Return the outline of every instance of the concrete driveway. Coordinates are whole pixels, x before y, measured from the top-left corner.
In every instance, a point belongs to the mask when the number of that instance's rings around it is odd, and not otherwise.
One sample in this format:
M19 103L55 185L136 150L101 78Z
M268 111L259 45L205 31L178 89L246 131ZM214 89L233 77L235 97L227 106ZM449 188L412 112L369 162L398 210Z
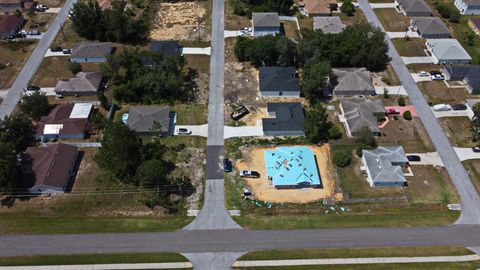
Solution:
M386 32L387 36L391 39L398 38L405 38L407 36L411 38L416 38L420 37L418 33L410 30L407 33L403 32Z
M56 88L52 87L42 87L40 90L40 92L44 93L47 96L56 96L56 92L55 94L54 89Z
M182 54L203 55L210 55L211 53L211 48L209 47L203 48L185 47L183 48L182 49Z
M443 111L433 111L433 109L432 108L433 114L434 114L436 118L447 117L468 117L470 118L474 116L468 111L470 110L455 111L457 110Z
M40 33L40 35L28 35L24 38L29 39L34 39L38 40L42 39L44 33Z
M238 30L225 30L224 33L224 38L234 37L243 36L245 35L243 33Z
M247 126L235 127L225 126L224 131L224 138L226 139L228 138L239 137L264 136L263 130L263 126Z
M401 58L405 65L412 64L427 64L434 63L434 61L432 57L428 56L424 56L420 57L401 57Z
M439 166L444 167L444 165L438 153L439 152L429 152L425 153L407 153L407 155L415 155L419 156L421 160L418 162L409 161L410 166L411 165L428 165Z
M374 9L391 8L395 8L395 3L393 2L391 3L370 3L370 6Z
M178 133L178 129L181 128L185 128L191 131L192 131L191 135L180 135L183 136L196 136L207 137L208 133L208 124L203 124L205 125L176 125L175 128L174 135L179 135Z
M480 159L480 153L476 153L470 148L464 148L454 147L454 149L458 156L461 161L476 159Z
M410 106L385 106L385 110L388 111L390 109L395 109L399 111L401 116L404 112L409 111L410 111L412 116L414 117L418 117L417 111L413 105L408 105Z
M404 87L402 86L375 86L375 91L377 95L383 95L386 88L390 95L397 95L408 96L406 91Z
M61 8L50 8L48 9L44 12L42 13L55 13L55 14L60 12Z
M421 82L428 81L432 81L430 77L431 76L419 76L418 73L411 73L411 75L415 82Z
M70 54L65 54L62 52L52 52L51 49L48 49L45 55L45 57L55 57L66 56L70 56Z

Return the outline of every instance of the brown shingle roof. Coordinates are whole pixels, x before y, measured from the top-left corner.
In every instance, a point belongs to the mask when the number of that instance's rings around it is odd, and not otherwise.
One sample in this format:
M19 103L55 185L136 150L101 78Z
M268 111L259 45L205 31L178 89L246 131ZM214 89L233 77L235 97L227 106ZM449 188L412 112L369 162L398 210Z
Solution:
M13 15L6 15L0 22L0 33L8 33L12 32L16 28L18 24L22 23L23 19L24 18Z
M0 0L0 4L20 4L24 1L22 0Z
M112 43L108 42L90 42L86 43L78 43L74 45L72 49L71 58L97 58L106 57L111 54L113 47L112 48Z
M65 189L68 182L67 182L72 166L73 166L77 156L77 148L73 146L59 143L60 144L51 144L46 147L28 147L25 152L27 160L31 161L32 170L35 175L35 181L32 187L41 186L48 186Z
M78 72L74 78L70 78L66 81L58 81L54 91L59 94L71 92L77 93L84 92L84 93L93 92L95 93L98 89L102 80L102 72Z
M471 23L472 24L476 27L475 28L479 29L480 27L480 18L470 18L469 20Z
M74 104L62 104L56 106L48 115L41 118L37 125L36 131L38 135L43 135L45 125L50 124L63 124L63 128L60 130L59 134L77 134L84 133L87 126L88 120L84 118L79 119L77 118L69 118L70 114L73 110Z
M110 9L112 7L111 0L97 0L98 3L101 9L104 10Z
M338 3L334 0L304 0L305 7L306 11L310 14L323 14L330 13L331 11L331 5L334 5Z

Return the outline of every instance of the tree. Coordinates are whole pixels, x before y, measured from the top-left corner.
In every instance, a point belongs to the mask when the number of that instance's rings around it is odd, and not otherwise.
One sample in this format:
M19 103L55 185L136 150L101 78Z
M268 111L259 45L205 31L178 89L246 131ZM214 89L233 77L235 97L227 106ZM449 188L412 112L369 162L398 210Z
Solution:
M166 172L164 162L160 160L156 159L152 159L144 162L138 167L136 177L136 181L138 185L147 188L153 188L168 184L166 177Z
M458 23L460 19L460 15L459 11L455 8L454 9L450 8L450 15L449 22L454 23Z
M383 95L385 99L389 99L390 97L389 92L387 88L384 88L384 94Z
M343 134L340 129L337 125L333 125L328 131L328 138L331 139L336 140L340 139L343 135Z
M365 126L364 126L355 134L357 138L357 142L361 145L366 145L375 148L377 145L376 141L369 127Z
M326 89L326 80L332 73L330 64L325 61L318 61L318 59L313 58L305 64L304 72L304 76L302 86L302 90L303 94L308 101L312 104L316 103L324 96L324 92Z
M476 103L472 108L473 114L474 112L474 119L479 119L480 117L480 103Z
M405 111L403 114L404 119L408 120L408 121L412 120L412 115L410 111Z
M16 153L21 153L30 145L33 140L34 131L34 127L29 119L25 115L19 114L14 114L10 116L6 116L3 120L0 121L0 141L6 144L10 144L14 149Z
M270 35L266 36L258 37L255 39L250 39L242 37L237 40L234 50L236 56L239 61L250 61L255 66L294 66L297 55L297 48L295 43L286 37L280 36L273 36Z
M12 188L19 187L21 183L22 175L21 177L21 172L16 160L16 152L14 146L8 142L3 142L3 140L0 144L0 190L6 193L10 193Z
M398 105L404 107L402 106L406 106L406 103L404 97L400 96L398 99Z
M475 44L475 37L476 37L475 33L470 30L466 31L465 30L464 39L467 45L472 46L476 45Z
M332 159L335 165L342 168L346 167L350 165L352 160L351 156L352 155L347 152L343 150L339 150L341 151L334 151Z
M353 16L355 11L355 8L351 0L344 0L340 9L342 10L340 11L344 13L348 16Z
M332 127L332 123L328 121L328 115L325 108L322 105L318 104L311 109L306 112L304 123L305 135L309 141L316 144L328 140L328 130Z
M40 92L35 92L30 95L26 95L22 97L22 101L19 106L21 112L29 116L35 120L38 120L42 116L47 115L50 111L51 107L45 94Z
M141 152L140 154L141 143L132 131L126 126L119 122L108 122L104 131L104 135L101 141L102 146L99 151L99 153L95 156L95 160L100 167L108 171L118 178L122 182L127 183L132 181L136 173L137 168L141 162Z
M72 74L76 75L78 72L82 71L82 67L80 63L76 62L69 62L68 65L69 70L73 73Z

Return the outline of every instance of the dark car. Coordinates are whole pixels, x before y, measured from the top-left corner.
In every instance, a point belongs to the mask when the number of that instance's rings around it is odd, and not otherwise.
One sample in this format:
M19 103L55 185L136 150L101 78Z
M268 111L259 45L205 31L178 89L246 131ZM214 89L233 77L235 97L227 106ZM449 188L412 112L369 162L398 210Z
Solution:
M225 172L231 172L232 170L232 165L231 161L227 158L226 157L223 161L224 169Z
M439 71L430 71L430 75L440 75L443 74Z
M22 33L18 33L14 36L17 38L25 38L26 36L26 35Z
M455 104L451 106L452 108L452 110L466 110L467 108L468 107L464 104Z
M53 47L50 49L52 53L53 52L62 52L63 49L61 47L57 46L58 47Z
M480 146L474 146L473 148L472 146L472 151L476 153L479 153L480 151Z
M63 49L63 54L71 54L71 49Z
M421 160L420 156L416 155L407 155L407 157L408 161L417 162L421 161Z
M40 89L40 87L32 85L28 85L26 89L28 91L39 91Z
M231 117L232 119L237 120L241 119L241 118L249 113L248 109L244 106L241 106L239 109L233 112L232 111Z

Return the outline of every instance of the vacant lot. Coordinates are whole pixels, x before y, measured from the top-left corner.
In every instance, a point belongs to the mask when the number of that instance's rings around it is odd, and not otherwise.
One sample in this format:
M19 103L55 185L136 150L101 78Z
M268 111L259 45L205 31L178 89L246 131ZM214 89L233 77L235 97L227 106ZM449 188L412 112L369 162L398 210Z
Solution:
M402 116L398 115L396 121L394 116L390 116L388 124L383 128L381 130L384 135L378 138L378 144L395 145L402 145L407 153L417 152L429 152L434 151L434 147L424 127L419 119L415 118L410 121L405 120Z
M185 70L194 69L197 73L197 77L194 79L196 84L195 93L195 99L197 103L202 104L206 104L208 100L209 87L210 61L210 56L204 55L184 55L185 61Z
M344 24L348 25L352 25L352 24L361 22L365 22L367 21L361 9L357 8L359 9L356 9L354 15L352 16L347 16L346 14L339 12L341 13L333 13L332 16L339 16Z
M480 193L480 160L467 160L469 161L464 161L463 163L467 171L470 176L470 178L475 187L478 193L479 191Z
M237 0L228 0L226 1L225 2L225 30L237 30L241 29L245 27L251 27L251 20L248 18L244 16L240 16L233 13L233 9L232 2Z
M408 185L406 190L409 201L414 204L440 204L445 205L451 203L458 203L459 199L447 173L444 168L429 166L411 166L414 176L412 177L407 177Z
M386 31L397 32L405 32L407 28L410 24L410 19L402 14L397 12L395 9L375 9L374 12L375 12Z
M0 89L5 89L9 88L16 78L22 67L36 45L36 41L30 40L20 40L16 41L0 41Z
M445 117L438 119L443 129L446 133L452 145L459 147L472 147L476 145L476 143L472 142L471 137L470 128L471 126L469 117Z
M66 20L58 34L55 39L52 43L52 47L56 46L60 46L63 48L72 48L76 43L85 41L87 40L83 38L78 35L73 29L71 20Z
M55 16L57 14L49 13L33 13L35 14L27 15L25 19L27 21L26 22L23 28L29 30L37 30L41 32L45 32L51 22Z
M60 57L48 57L43 60L37 72L32 79L32 83L41 87L54 87L58 80L64 80L75 76L68 68L69 64L69 57L62 56ZM82 71L89 72L96 71L100 71L100 63L80 63L82 67Z
M424 51L426 48L425 44L425 40L420 38L410 38L409 40L402 38L395 38L397 39L392 39L392 41L398 52L401 56L409 57L420 56L426 56L425 52Z
M464 103L467 98L471 98L468 93L464 88L448 88L443 81L428 81L426 82L422 82L418 83L418 85L428 102L433 105L441 103L447 103L451 104L458 103Z

